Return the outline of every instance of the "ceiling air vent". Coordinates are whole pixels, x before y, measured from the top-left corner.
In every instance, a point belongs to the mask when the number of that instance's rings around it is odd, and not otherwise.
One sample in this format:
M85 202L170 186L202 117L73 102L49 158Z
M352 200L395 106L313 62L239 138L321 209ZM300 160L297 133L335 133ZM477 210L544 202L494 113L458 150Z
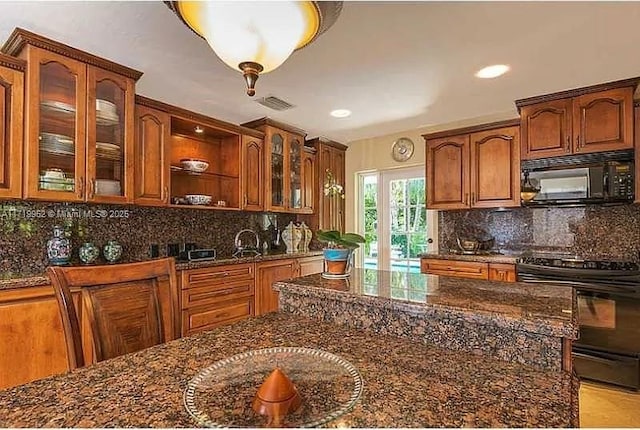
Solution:
M295 106L281 99L274 96L267 96L256 100L256 102L264 106L274 110L281 111L287 110L293 108Z

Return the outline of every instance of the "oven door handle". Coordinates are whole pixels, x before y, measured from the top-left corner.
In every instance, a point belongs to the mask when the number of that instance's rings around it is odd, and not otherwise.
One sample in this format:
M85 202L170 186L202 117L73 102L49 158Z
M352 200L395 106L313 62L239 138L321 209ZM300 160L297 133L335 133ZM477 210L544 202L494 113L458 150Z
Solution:
M636 289L632 287L626 288L626 287L607 285L605 286L579 282L580 281L552 280L528 279L524 277L519 277L518 281L526 283L548 284L549 285L557 284L570 286L574 288L586 291L597 292L612 293L619 292L617 293L637 294Z

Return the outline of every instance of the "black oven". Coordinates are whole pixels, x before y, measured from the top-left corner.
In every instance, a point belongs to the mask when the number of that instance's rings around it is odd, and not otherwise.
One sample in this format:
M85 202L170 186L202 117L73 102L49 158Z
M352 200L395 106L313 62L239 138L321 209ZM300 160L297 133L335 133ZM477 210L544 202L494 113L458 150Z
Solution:
M640 390L640 267L637 263L604 261L587 261L563 257L525 257L520 260L517 267L519 281L533 283L551 283L565 285L576 289L578 309L579 339L573 343L573 357L574 367L579 377L629 388L636 390Z

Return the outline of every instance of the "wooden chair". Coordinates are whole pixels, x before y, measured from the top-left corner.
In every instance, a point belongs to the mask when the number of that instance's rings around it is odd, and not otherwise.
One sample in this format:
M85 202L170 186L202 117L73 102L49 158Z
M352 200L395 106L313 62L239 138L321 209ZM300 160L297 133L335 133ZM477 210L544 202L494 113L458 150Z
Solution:
M100 361L133 352L177 338L179 334L178 294L174 258L167 258L146 262L112 265L80 267L49 267L47 271L54 288L62 318L70 370L92 362Z

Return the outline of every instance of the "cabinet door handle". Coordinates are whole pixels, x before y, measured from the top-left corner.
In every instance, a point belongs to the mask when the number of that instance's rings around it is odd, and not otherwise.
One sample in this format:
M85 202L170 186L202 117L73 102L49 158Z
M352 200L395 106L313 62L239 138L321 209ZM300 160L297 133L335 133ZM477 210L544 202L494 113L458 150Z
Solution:
M566 138L565 151L568 152L570 151L570 138L568 135Z
M168 203L169 197L168 186L164 186L163 189L162 194L163 194L161 199L166 203Z
M468 201L469 195L468 193L465 193L464 204L467 205L469 204L469 199Z
M476 202L475 196L475 192L472 192L471 197L471 205L473 206Z
M244 206L246 207L248 204L248 198L247 194L244 194Z
M81 176L77 178L77 187L78 191L77 194L78 198L82 199L84 195L84 178Z
M88 199L93 199L94 195L96 191L96 182L95 178L93 178L89 181L88 194Z
M579 134L576 138L576 151L579 151L582 145L581 146L580 136Z

